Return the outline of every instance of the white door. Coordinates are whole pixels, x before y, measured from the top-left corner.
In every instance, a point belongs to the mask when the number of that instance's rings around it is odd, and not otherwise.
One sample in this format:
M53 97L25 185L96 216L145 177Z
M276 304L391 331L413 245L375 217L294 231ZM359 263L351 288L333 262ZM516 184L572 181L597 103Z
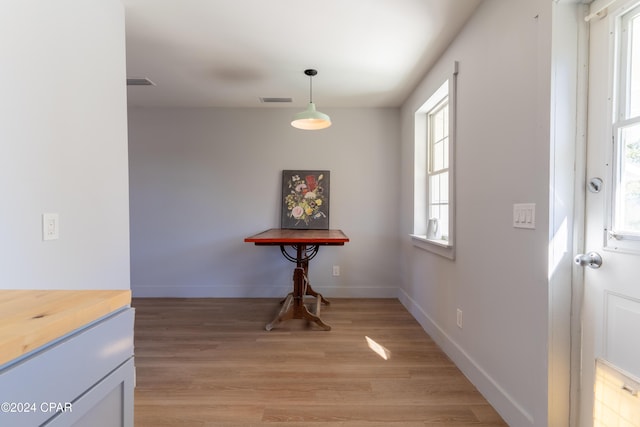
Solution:
M636 418L632 424L605 422L599 420L603 415L612 416L612 403L602 403L600 389L595 400L596 359L603 359L614 366L636 377L640 376L640 1L631 2L618 0L590 21L587 156L586 178L587 182L584 249L586 253L595 252L602 257L601 268L584 267L584 296L582 318L582 376L580 396L579 426L640 426L640 394L631 380L615 385L622 398L638 408L636 415L622 415ZM592 6L606 4L612 1L596 1ZM591 259L586 255L581 258L587 265Z

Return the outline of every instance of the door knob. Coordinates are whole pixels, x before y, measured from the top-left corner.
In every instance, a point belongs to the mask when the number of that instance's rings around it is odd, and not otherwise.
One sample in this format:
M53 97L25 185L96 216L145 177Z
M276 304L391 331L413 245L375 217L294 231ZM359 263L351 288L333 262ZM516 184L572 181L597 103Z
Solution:
M582 267L587 266L594 269L598 269L602 264L602 257L596 252L590 252L587 254L578 254L574 259L575 264Z

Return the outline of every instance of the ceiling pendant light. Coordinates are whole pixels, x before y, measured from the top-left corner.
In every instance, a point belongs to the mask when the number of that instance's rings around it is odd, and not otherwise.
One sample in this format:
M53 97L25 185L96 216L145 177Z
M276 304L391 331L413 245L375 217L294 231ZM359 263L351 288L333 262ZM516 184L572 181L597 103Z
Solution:
M329 116L317 110L312 98L312 77L318 74L316 69L308 69L303 72L310 77L310 101L305 111L295 114L291 125L296 128L307 130L314 130L323 129L331 126L331 121Z

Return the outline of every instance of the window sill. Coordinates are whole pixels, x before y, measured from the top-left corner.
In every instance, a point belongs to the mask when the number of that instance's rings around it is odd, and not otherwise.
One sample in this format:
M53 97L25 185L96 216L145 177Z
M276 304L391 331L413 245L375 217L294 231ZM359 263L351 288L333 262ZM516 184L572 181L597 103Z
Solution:
M449 241L443 240L436 240L428 239L423 235L417 235L411 234L410 236L412 240L413 246L444 257L453 260L455 259L455 254L453 245Z

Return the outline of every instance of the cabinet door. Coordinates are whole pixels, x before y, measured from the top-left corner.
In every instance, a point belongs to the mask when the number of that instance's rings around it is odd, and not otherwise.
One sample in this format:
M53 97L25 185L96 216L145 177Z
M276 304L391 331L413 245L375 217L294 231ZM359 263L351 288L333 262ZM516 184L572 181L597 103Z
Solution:
M72 403L71 410L58 413L55 417L41 426L50 427L133 427L134 359L130 359L93 387L85 394Z

